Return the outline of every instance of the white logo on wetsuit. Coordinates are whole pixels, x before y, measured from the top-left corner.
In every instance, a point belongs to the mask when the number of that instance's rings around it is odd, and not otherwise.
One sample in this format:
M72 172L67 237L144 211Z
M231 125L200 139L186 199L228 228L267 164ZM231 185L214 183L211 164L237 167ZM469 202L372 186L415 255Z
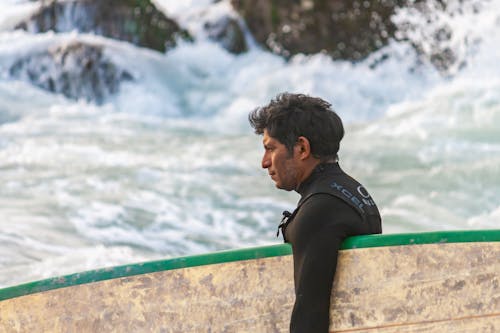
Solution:
M371 206L375 205L374 201L373 200L370 196L366 189L361 185L357 188L358 193L363 197L363 200L362 200L366 205Z
M346 189L341 185L340 185L335 182L334 182L330 184L331 188L336 190L340 192L356 206L360 209L363 210L363 202L367 199L363 199L362 203L359 198L358 198Z

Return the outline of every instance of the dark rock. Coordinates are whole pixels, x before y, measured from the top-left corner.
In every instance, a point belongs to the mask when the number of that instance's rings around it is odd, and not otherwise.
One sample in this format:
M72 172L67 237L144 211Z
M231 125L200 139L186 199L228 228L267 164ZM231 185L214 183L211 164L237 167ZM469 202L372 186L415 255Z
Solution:
M100 104L109 96L119 91L120 82L134 79L129 72L119 68L108 59L103 56L103 51L101 46L85 44L81 42L76 42L71 44L58 47L54 49L39 53L17 60L10 68L10 76L28 81L41 88L54 93L60 93L71 99L82 99Z
M232 53L239 54L247 51L247 46L243 30L240 25L236 18L225 16L214 22L209 22L205 23L204 28L209 38L219 43L223 47L227 50Z
M274 52L288 57L298 53L311 54L326 52L334 59L340 59L356 61L364 58L371 53L387 44L390 37L394 35L395 27L389 18L394 12L395 7L401 4L404 0L368 1L326 0L232 0L232 5L243 17L256 40Z
M411 31L395 25L391 19L398 8L410 6L420 11L430 10L425 6L426 0L380 0L376 1L342 0L231 0L231 4L243 18L256 41L270 50L287 58L299 53L306 54L327 53L334 59L353 61L363 60L369 55L387 45L390 40L408 41L415 49L419 55L432 63L439 71L446 72L459 61L454 51L448 47L440 47L452 38L452 31L448 26L444 25L437 28L431 42L433 49L429 52L422 44L430 41L418 41L410 40ZM435 0L442 10L446 9L446 0Z
M24 29L34 33L50 31L59 32L69 32L75 30L79 32L92 33L115 39L126 41L142 47L154 49L162 52L175 46L178 39L192 40L187 31L180 28L177 23L167 17L148 0L75 0L73 1L43 1L40 11L28 20L20 24L16 28Z

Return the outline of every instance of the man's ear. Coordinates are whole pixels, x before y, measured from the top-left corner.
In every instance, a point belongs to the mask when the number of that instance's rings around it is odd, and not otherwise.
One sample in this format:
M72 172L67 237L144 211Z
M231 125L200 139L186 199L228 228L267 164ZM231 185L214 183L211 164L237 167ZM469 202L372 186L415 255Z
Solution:
M297 151L301 160L304 160L311 156L311 149L309 140L305 137L303 136L299 136L296 143L295 148Z

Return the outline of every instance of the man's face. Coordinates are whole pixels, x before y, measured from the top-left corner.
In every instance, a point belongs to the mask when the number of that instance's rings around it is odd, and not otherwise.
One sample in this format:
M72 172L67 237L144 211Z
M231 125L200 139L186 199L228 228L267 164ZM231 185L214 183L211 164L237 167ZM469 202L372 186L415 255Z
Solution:
M267 130L264 130L263 137L263 143L265 151L262 161L262 167L267 170L272 179L275 183L277 188L288 191L295 190L299 182L299 176L300 174L297 154L294 149L292 154L287 150L286 146L268 134Z

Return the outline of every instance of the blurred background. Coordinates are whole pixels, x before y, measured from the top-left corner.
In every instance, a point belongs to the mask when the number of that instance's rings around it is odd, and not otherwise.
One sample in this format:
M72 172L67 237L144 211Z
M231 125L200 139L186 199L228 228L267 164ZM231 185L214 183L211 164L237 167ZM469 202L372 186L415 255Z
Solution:
M284 91L314 95L328 100L344 121L347 132L340 149L340 163L345 170L366 185L380 207L386 233L499 228L500 215L500 0L389 0L367 1L327 0L107 0L75 0L57 1L1 0L0 13L0 287L99 267L282 242L274 236L283 210L293 210L299 195L277 190L260 165L262 150L261 138L253 134L247 120L248 112Z

